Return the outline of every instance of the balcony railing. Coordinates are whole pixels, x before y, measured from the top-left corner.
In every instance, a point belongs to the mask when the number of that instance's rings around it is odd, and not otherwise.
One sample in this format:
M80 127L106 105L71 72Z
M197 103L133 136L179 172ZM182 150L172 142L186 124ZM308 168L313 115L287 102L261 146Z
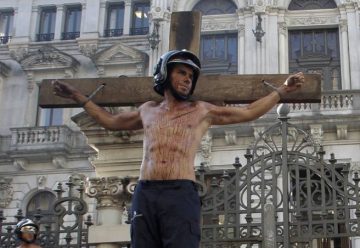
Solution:
M80 37L80 32L63 32L62 35L62 40L72 40L77 38Z
M336 91L326 91L322 92L321 103L298 103L290 104L292 111L296 113L315 112L321 112L325 114L336 111L344 114L350 111L360 111L360 90L340 90Z
M37 34L37 41L41 42L42 41L50 41L54 39L54 33L40 33L42 34Z
M96 152L92 147L87 144L87 140L84 134L79 131L75 131L64 125L64 126L29 127L10 128L11 134L7 136L0 136L0 163L2 160L7 161L10 159L23 159L30 163L35 161L40 162L38 161L46 162L58 156L66 158L87 158L95 156Z
M49 127L34 127L26 128L28 127L20 128L11 128L11 150L15 150L18 151L31 149L32 150L54 148L69 148L73 146L73 138L72 134L75 132L66 126L51 126Z
M324 115L331 114L341 114L360 113L360 90L338 90L334 91L323 91L322 94L320 103L290 103L289 105L292 113L298 116L309 113L309 114L320 113ZM244 104L227 104L227 106L244 106Z
M0 44L6 44L11 40L12 36L0 36Z
M130 31L130 35L145 35L149 33L149 27L139 27L137 28L131 28Z
M122 36L123 34L123 29L108 29L104 30L104 36L107 37L115 37Z

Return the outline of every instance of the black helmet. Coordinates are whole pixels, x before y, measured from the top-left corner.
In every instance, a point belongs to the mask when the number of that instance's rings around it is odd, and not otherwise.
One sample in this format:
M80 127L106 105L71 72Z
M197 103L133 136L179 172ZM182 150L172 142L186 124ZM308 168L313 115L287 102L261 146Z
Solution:
M185 64L191 66L194 72L192 84L192 88L190 91L189 95L193 94L199 74L200 74L201 65L200 61L196 55L189 51L185 50L172 50L162 55L159 60L156 66L153 74L154 76L154 89L159 95L164 95L165 87L168 81L167 79L168 69L168 64L178 63Z
M28 243L35 241L36 237L38 234L39 230L39 226L29 219L24 219L18 222L14 231L15 234L18 239ZM26 233L24 232L30 232L34 234L34 238L32 241L24 240L22 237L22 233Z

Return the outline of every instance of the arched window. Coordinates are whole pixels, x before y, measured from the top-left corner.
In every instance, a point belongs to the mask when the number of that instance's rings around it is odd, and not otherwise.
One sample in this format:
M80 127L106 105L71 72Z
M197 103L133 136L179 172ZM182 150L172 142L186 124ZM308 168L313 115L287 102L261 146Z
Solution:
M228 14L235 13L237 8L237 6L230 0L202 0L196 4L193 9L195 11L199 11L204 15L213 15Z
M292 0L290 4L289 5L288 10L302 10L321 9L328 9L337 8L335 1L331 0Z
M26 216L30 218L31 219L35 219L35 215L38 213L38 209L40 209L41 216L42 216L40 220L41 223L49 223L53 222L54 211L53 208L53 202L54 204L56 198L54 194L48 191L40 191L40 192L34 195L29 202L26 209Z

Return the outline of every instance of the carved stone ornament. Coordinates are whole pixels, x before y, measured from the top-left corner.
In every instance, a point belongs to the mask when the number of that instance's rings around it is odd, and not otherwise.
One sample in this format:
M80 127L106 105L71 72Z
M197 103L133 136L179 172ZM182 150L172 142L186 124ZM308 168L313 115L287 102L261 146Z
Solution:
M211 136L210 132L207 132L202 139L200 145L200 153L202 162L209 166L211 158L212 142L212 134Z
M121 201L121 196L125 196L127 180L123 179L115 176L113 177L91 178L87 179L86 188L86 194L92 198L96 198L98 202L97 206L98 210L100 208L115 207L120 208L122 207L120 203Z
M62 52L55 48L51 46L45 46L38 49L37 51L31 52L25 57L19 61L24 70L46 70L63 69L70 68L76 71L79 65L79 63L76 59L69 55Z
M228 18L228 19L219 20L209 19L205 19L202 21L202 25L201 30L204 31L224 30L237 30L238 28L237 21L233 19Z
M350 162L350 177L354 177L354 173L358 173L359 176L360 174L360 161L353 161L355 162Z
M337 139L340 140L344 140L348 138L348 126L346 125L336 125L337 131Z
M288 142L295 142L297 139L299 134L297 129L294 127L289 127L288 130L288 134L287 139L288 137Z
M286 36L288 31L287 29L287 25L286 22L280 22L279 21L278 26L279 33Z
M26 159L18 158L16 159L15 159L13 163L14 165L15 166L19 168L17 169L23 170L27 170L28 168L28 161Z
M320 25L330 25L328 24L336 25L339 23L338 18L338 17L334 15L328 16L323 16L309 15L311 16L293 17L287 17L286 20L287 26L301 26Z
M312 136L315 143L315 144L320 145L322 144L323 140L323 132L322 125L320 124L313 124L315 125L310 125L310 131Z
M129 64L134 64L135 66L139 63L144 63L145 59L144 57L145 55L144 53L137 50L131 47L124 45L120 43L112 46L98 53L95 57L95 61L97 65L108 65Z
M13 188L11 184L12 180L12 178L8 178L0 177L0 208L5 208L9 205L12 200L14 191L13 192Z
M265 127L254 127L254 131L253 133L255 140L259 139L261 134L264 133L265 129Z
M148 13L150 20L155 20L153 19L160 20L169 20L169 19L171 15L169 11L164 9L159 6L152 6L151 9L152 10Z
M266 4L265 0L255 0L254 7L255 13L265 13L266 8Z
M98 45L97 41L89 40L78 40L79 49L82 54L90 58L93 58L96 54L98 49Z
M234 130L226 130L225 133L225 140L227 145L236 145L237 143L237 138L236 131Z
M5 78L7 78L10 72L10 69L7 65L2 62L0 62L0 77Z
M47 177L43 175L39 176L37 176L37 183L38 189L44 189L46 186Z
M65 168L67 162L65 157L63 156L54 156L52 160L52 164L56 167L54 168Z
M340 31L343 32L348 32L348 23L346 19L341 19L339 22Z
M15 60L19 62L27 56L28 52L28 46L13 46L9 45L9 49L10 57Z

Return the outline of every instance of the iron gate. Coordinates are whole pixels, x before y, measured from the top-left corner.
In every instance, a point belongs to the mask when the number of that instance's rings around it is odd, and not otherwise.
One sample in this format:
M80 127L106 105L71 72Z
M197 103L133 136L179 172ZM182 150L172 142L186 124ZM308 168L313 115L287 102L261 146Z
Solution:
M87 203L83 199L84 187L82 181L78 187L76 187L71 176L69 180L66 184L67 188L67 196L63 195L66 191L61 183L58 184L57 189L53 190L57 193L57 198L53 205L54 213L54 218L48 219L45 221L42 220L42 215L40 209L35 216L35 222L40 226L40 231L37 239L39 244L43 248L87 248L91 247L88 243L88 227L93 224L90 215L88 215L85 221L82 216L87 213L88 209ZM14 248L18 246L18 242L14 234L14 229L17 222L24 218L21 210L19 210L17 215L13 216L18 220L15 222L3 222L7 219L3 215L3 211L0 211L0 248Z
M251 149L247 149L245 156L247 165L242 166L236 157L234 168L225 172L221 175L213 176L215 172L207 171L203 166L198 170L203 205L202 210L202 248L263 247L312 247L313 240L321 238L334 239L343 244L335 247L349 247L341 237L360 236L359 224L360 220L359 174L349 176L349 164L338 164L332 153L328 162L324 160L324 152L321 146L314 141L310 134L289 123L286 110L284 115L279 117L280 121L260 134Z

